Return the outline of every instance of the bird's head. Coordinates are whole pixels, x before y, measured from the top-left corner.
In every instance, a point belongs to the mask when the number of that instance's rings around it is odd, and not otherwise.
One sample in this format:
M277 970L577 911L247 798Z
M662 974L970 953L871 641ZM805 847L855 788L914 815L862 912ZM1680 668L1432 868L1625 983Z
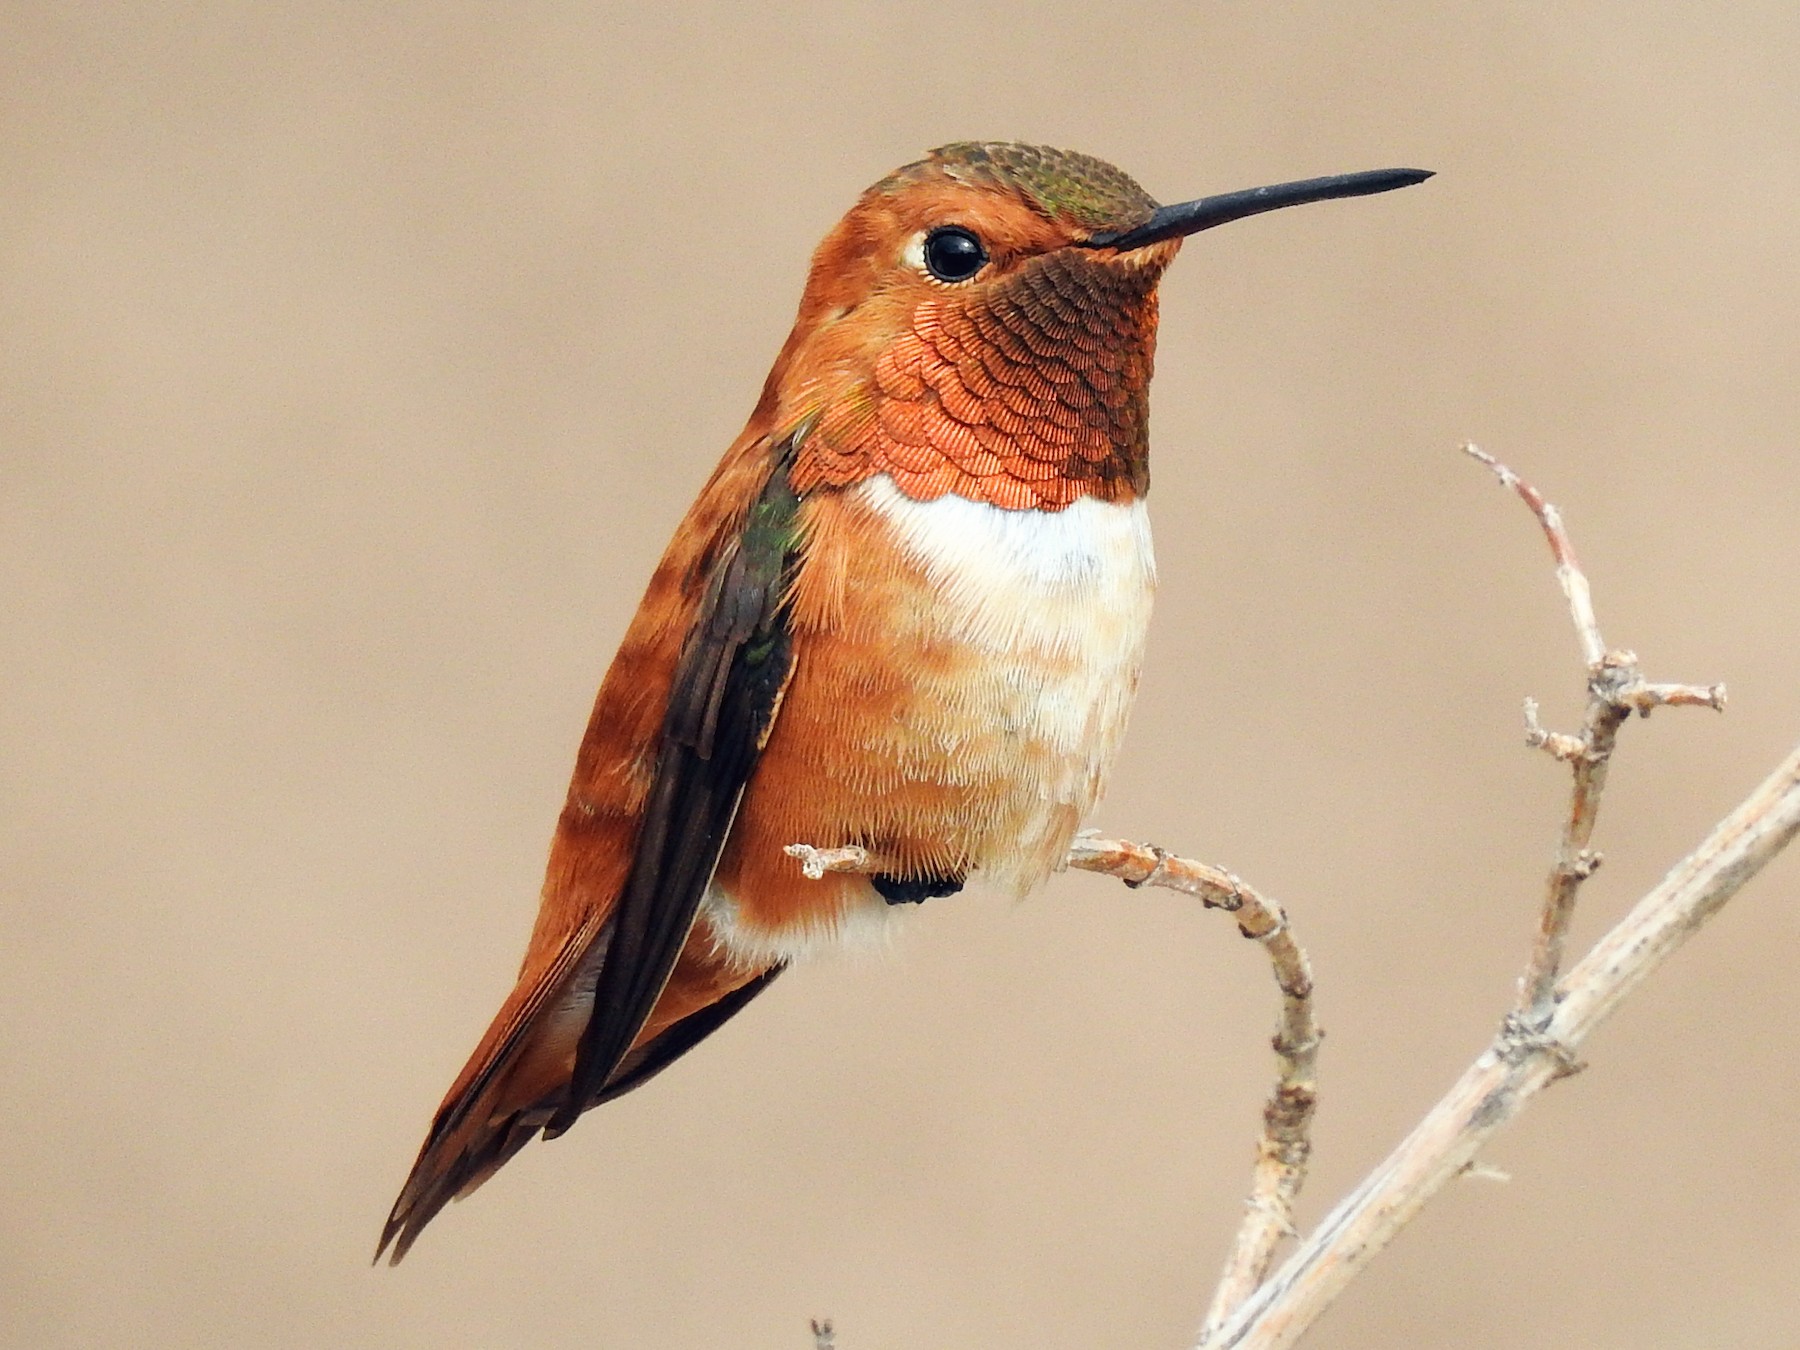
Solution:
M1086 494L1119 500L1147 488L1147 393L1157 324L1157 282L1187 235L1244 216L1304 202L1383 191L1419 181L1428 174L1400 169L1289 184L1162 207L1120 169L1086 155L1020 144L964 142L944 146L871 186L816 250L796 324L767 384L758 413L775 431L809 428L794 475L795 487L842 486L885 471L908 496L925 499L953 493L1007 508L1057 509Z

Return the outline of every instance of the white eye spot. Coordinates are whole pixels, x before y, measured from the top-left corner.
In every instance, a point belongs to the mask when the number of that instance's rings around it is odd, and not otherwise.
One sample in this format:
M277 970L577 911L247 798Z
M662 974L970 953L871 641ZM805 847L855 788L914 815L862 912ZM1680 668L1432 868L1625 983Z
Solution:
M902 254L902 261L909 267L922 272L926 271L924 248L927 232L921 231L910 238L905 245Z

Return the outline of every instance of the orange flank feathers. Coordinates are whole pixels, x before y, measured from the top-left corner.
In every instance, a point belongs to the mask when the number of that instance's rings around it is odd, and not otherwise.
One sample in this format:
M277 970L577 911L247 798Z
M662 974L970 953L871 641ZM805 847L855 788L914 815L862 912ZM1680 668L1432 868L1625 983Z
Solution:
M561 1135L587 1109L644 1083L734 1015L794 960L822 946L880 935L903 904L952 894L973 877L1021 894L1051 872L1100 794L1135 692L1154 581L1148 522L1147 400L1157 319L1156 284L1187 233L1274 207L1416 183L1412 170L1345 176L1160 207L1119 170L1086 156L1008 143L947 145L871 187L818 248L796 322L748 423L676 531L600 688L553 840L538 916L516 984L442 1103L380 1238L397 1262L444 1205L479 1186L533 1137ZM793 843L867 848L878 871L806 881L783 847Z

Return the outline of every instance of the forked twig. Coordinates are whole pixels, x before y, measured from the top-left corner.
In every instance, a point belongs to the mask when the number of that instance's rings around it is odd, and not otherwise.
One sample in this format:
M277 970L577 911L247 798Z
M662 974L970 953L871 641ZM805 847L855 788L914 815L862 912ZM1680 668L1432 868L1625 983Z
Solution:
M1474 1167L1480 1148L1539 1091L1579 1067L1578 1048L1601 1021L1800 830L1800 748L1610 931L1559 985L1558 979L1577 890L1600 862L1589 846L1616 734L1628 716L1672 705L1723 707L1724 687L1652 684L1643 679L1634 654L1607 649L1595 618L1589 586L1558 513L1535 488L1474 446L1464 446L1532 508L1549 542L1587 668L1588 704L1579 736L1547 732L1538 721L1536 703L1526 700L1527 741L1571 766L1574 781L1557 857L1548 881L1533 950L1514 1005L1492 1044L1396 1150L1329 1214L1318 1229L1202 1346L1275 1349L1292 1345L1321 1312L1446 1182Z
M1316 1318L1445 1184L1471 1166L1486 1143L1542 1089L1566 1074L1587 1037L1629 994L1722 907L1731 896L1800 832L1800 752L1798 747L1767 779L1573 968L1560 987L1552 1016L1540 1031L1525 1036L1508 1027L1406 1139L1360 1184L1204 1346L1275 1350L1293 1345Z
M1556 980L1560 972L1579 887L1600 866L1601 856L1589 848L1619 728L1634 712L1646 717L1656 706L1697 705L1723 710L1726 695L1724 685L1699 686L1649 683L1643 677L1634 652L1608 649L1600 632L1589 585L1557 508L1511 469L1472 444L1464 444L1463 451L1486 466L1530 507L1542 527L1556 563L1556 576L1566 598L1587 671L1588 700L1579 736L1548 732L1539 724L1535 700L1525 700L1527 743L1572 766L1574 782L1557 855L1549 875L1531 960L1521 979L1513 1014L1522 1033L1541 1028L1550 1017Z

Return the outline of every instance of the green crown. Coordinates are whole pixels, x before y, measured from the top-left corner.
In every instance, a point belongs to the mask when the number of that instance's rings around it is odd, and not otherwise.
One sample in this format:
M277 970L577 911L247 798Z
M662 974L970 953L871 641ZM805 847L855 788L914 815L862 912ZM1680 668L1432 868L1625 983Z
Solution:
M1068 220L1087 230L1128 228L1147 220L1159 205L1130 176L1109 163L1088 155L1040 146L1006 142L956 142L933 149L926 159L905 167L880 186L887 188L935 171L962 182L993 185L1020 193L1048 218Z

